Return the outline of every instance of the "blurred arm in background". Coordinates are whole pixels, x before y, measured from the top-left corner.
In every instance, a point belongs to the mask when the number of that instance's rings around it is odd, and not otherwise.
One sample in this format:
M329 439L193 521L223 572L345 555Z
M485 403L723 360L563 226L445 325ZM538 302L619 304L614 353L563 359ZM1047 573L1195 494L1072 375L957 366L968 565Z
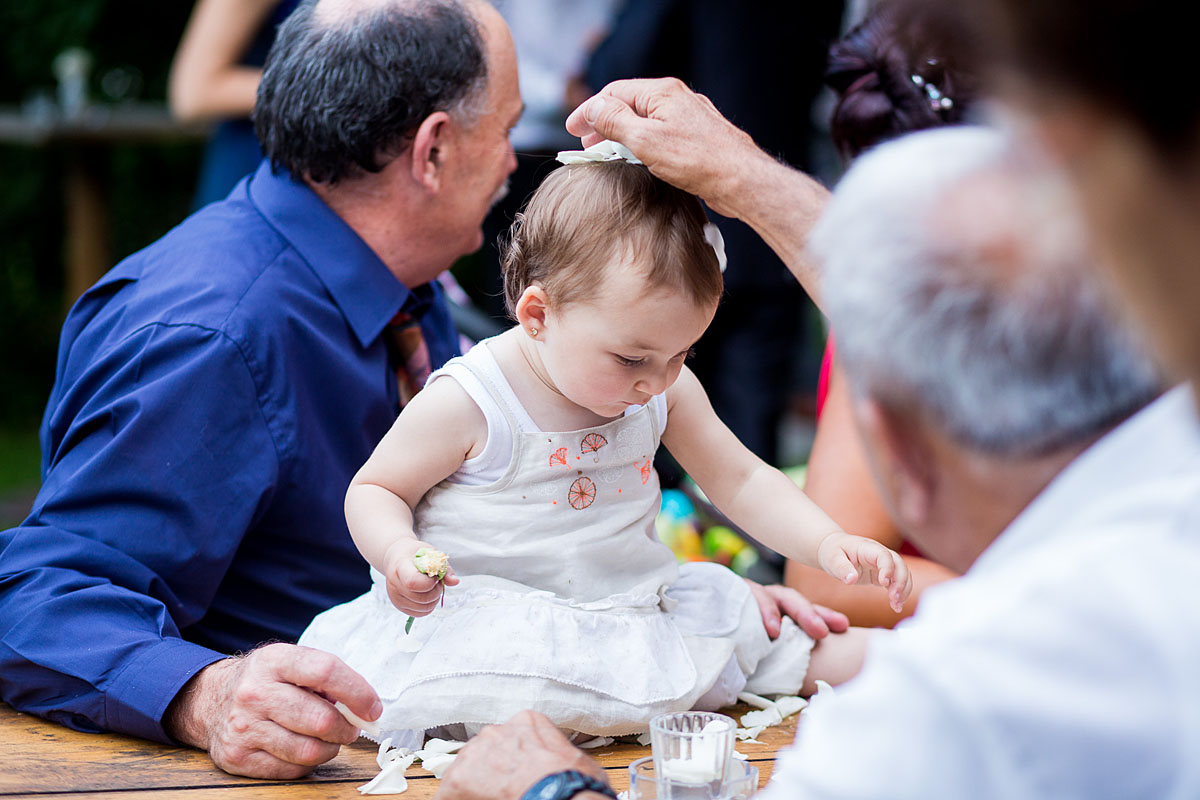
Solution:
M169 108L177 118L187 121L248 116L253 108L258 85L262 72L261 67L245 65L242 61L262 26L280 0L197 0L171 67L168 91Z

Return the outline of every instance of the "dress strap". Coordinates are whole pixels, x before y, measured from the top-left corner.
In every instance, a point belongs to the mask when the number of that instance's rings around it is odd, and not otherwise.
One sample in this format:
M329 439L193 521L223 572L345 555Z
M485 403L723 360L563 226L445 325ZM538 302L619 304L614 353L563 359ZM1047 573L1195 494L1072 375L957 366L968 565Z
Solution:
M649 408L650 417L652 425L654 440L656 444L661 444L661 436L665 428L667 414L666 399L665 393L653 397L646 404Z

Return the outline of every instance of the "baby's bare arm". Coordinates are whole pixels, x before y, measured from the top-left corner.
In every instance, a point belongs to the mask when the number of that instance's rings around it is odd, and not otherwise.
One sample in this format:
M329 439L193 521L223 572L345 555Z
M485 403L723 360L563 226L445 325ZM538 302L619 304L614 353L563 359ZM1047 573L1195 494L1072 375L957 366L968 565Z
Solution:
M416 549L412 511L428 490L458 469L464 460L480 452L486 442L487 426L482 412L455 380L442 377L427 386L410 402L353 480L346 495L345 508L349 529L359 551L377 569L387 574L389 548L398 542Z
M662 440L680 464L718 508L754 538L786 556L807 565L817 567L847 583L871 583L887 587L892 608L899 610L911 589L911 577L902 559L893 551L874 540L847 534L784 474L752 454L717 417L696 377L686 368L668 392L668 425Z
M696 482L712 502L735 523L760 541L784 555L818 568L817 550L823 538L841 529L785 475L761 460L745 447L716 415L697 378L685 367L675 384L668 391L668 424L663 436L663 443L682 467Z

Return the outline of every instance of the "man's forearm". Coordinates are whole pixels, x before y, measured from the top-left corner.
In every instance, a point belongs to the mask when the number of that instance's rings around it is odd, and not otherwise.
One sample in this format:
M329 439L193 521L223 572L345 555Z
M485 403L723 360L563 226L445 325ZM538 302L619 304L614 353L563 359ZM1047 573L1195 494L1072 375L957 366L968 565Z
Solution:
M764 152L755 148L756 152L731 172L722 206L754 229L782 260L820 309L819 272L807 257L806 248L808 236L828 201L829 193L820 183L804 173L777 161Z

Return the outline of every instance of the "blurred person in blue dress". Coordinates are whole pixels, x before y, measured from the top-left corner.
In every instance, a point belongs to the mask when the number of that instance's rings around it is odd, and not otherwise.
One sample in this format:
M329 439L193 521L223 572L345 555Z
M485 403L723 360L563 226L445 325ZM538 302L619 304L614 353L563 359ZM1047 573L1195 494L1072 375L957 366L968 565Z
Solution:
M205 147L192 205L193 210L225 197L237 181L256 169L263 156L250 119L263 66L279 25L296 7L300 0L197 0L172 64L168 90L168 101L172 114L182 121L215 121L214 129Z

